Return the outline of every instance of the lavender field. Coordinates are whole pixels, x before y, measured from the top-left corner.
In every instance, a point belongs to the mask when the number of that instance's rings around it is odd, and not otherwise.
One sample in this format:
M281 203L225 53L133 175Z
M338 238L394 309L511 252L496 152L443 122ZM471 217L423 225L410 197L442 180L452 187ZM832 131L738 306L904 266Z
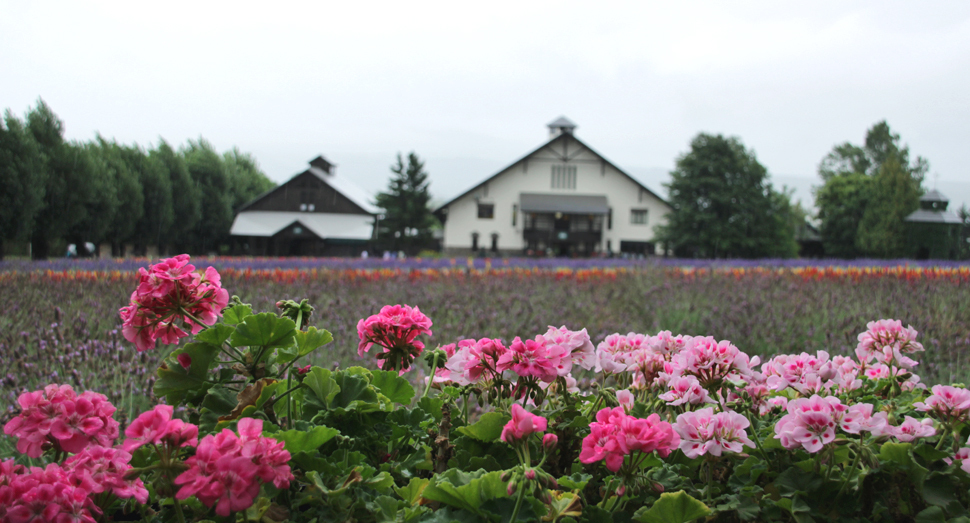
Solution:
M926 383L970 381L970 276L965 265L940 269L927 266L857 265L840 266L749 264L697 267L686 263L609 260L605 263L500 261L468 260L411 260L406 264L355 263L334 261L332 265L313 265L311 260L288 260L289 266L269 261L219 260L211 262L223 272L223 286L259 310L272 310L276 300L308 298L316 308L311 324L332 331L335 341L312 363L325 366L358 364L356 322L390 303L417 305L434 321L432 346L471 337L533 337L551 325L587 329L595 344L613 332L655 333L661 330L730 340L750 355L825 350L833 355L850 353L868 321L890 317L914 326L926 348L918 371ZM151 392L154 369L167 348L140 354L120 335L118 309L127 303L135 282L133 270L147 262L105 262L76 265L5 263L0 274L0 395L4 419L14 412L17 394L55 382L102 392L123 411L122 417L154 401ZM209 262L200 258L195 265L205 267Z

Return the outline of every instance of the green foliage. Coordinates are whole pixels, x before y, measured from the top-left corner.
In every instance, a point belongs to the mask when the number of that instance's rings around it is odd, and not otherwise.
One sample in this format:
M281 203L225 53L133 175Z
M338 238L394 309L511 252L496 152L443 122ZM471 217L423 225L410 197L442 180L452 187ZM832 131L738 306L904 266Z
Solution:
M4 121L0 123L0 184L4 189L0 194L0 260L3 256L3 242L14 240L21 241L27 239L33 230L35 220L43 205L48 174L44 156L42 156L40 145L27 130L24 123L8 110L5 114Z
M237 147L223 154L223 161L229 181L229 185L231 193L231 204L234 212L238 211L242 206L273 188L275 184L259 169L257 161L252 155L241 152Z
M412 255L429 246L432 236L432 229L437 223L429 206L430 198L428 174L424 170L424 164L415 153L411 152L408 157L406 166L402 156L398 153L396 165L392 166L391 170L395 175L389 183L387 191L379 193L376 198L376 205L384 210L384 215L379 224L378 239L383 247L395 251L403 250Z
M217 153L209 142L201 138L196 141L190 140L181 152L193 181L201 193L201 214L200 221L204 226L192 230L193 248L198 252L214 252L221 242L226 241L233 218L232 195L230 191L230 178L221 156Z
M850 258L858 256L881 257L901 257L909 254L905 217L918 208L922 181L930 165L922 156L910 162L908 146L900 145L900 136L892 131L884 120L873 125L867 132L864 145L857 146L847 142L835 147L819 164L819 174L825 184L816 191L816 205L819 210L822 240L827 256Z
M643 523L686 523L706 516L711 513L710 509L703 503L695 499L683 491L673 493L663 493L657 501L647 510L638 515L637 520Z
M776 192L768 181L766 169L758 162L753 152L747 150L739 139L701 133L691 141L691 151L678 158L669 187L669 202L672 208L666 225L656 227L658 240L682 256L711 258L726 257L790 257L798 254L791 217L793 210L787 194Z

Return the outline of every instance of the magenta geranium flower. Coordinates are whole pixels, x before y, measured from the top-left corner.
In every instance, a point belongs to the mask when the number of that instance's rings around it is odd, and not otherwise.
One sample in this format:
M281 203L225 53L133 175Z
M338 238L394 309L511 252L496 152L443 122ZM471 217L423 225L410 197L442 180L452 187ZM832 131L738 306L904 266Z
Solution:
M195 271L195 267L189 263L189 255L183 254L139 270L140 283L131 296L131 304L118 310L123 321L123 334L127 340L134 343L139 352L154 348L158 340L172 345L189 334L182 328L186 328L195 335L206 326L214 324L228 303L228 292L221 287L221 277L214 268L208 267L202 276Z
M417 308L406 305L383 306L379 313L359 321L357 327L359 339L358 353L361 357L375 345L379 346L383 351L377 355L379 366L385 370L398 370L402 374L410 369L411 363L423 350L426 345L415 339L420 335L425 334L431 336L432 321Z
M540 434L546 430L547 426L547 419L537 415L531 414L518 404L513 404L511 411L512 418L503 428L501 435L502 442L513 444L524 440L533 434Z
M41 390L21 394L18 400L22 412L4 426L5 434L18 438L17 445L18 451L33 458L40 457L45 449L52 447L65 452L78 453L90 444L112 447L119 432L119 423L113 419L115 408L104 395L87 390L78 396L69 385L50 385Z
M669 423L662 421L657 413L651 414L646 420L627 415L622 407L601 409L596 415L596 421L590 424L591 433L583 440L580 461L586 464L604 460L608 469L614 472L620 471L625 456L637 451L647 453L656 451L661 457L666 457L679 443L679 437Z

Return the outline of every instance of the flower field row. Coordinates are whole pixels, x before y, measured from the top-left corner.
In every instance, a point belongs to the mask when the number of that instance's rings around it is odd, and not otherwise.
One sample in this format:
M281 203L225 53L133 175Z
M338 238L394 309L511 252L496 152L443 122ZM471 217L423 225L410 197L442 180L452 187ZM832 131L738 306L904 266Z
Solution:
M970 507L970 389L926 379L941 342L895 319L871 320L847 329L847 338L821 337L828 349L768 348L756 355L723 337L638 326L591 334L588 327L537 326L524 307L509 314L526 320L512 326L512 334L473 320L507 283L522 287L524 282L489 278L455 287L448 281L383 280L356 282L340 290L375 286L373 301L379 304L405 284L414 298L423 287L473 303L466 316L448 318L449 309L427 301L425 306L360 304L365 313L340 337L318 327L336 310L355 310L327 285L318 309L302 298L269 301L270 313L229 294L222 285L247 281L225 279L212 267L200 272L183 255L140 270L133 292L120 308L118 352L158 355L151 391L160 404L129 408L125 417L107 396L83 386L54 383L21 391L4 425L12 459L0 459L0 521L207 521L320 522L546 521L567 523L724 521L965 521ZM570 298L602 329L612 325L588 311L599 303L641 304L638 312L666 307L665 294L690 303L720 287L742 302L754 297L740 290L763 280L761 291L810 296L821 287L862 288L865 302L883 299L901 311L902 297L929 291L929 302L955 334L966 337L965 285L948 280L897 280L838 281L798 279L673 278L662 270L652 279L636 271L609 281L547 281L564 317L571 315ZM360 366L335 364L331 370L314 363L343 337ZM731 304L713 299L703 305L712 312ZM833 311L822 299L802 309ZM631 302L619 291L635 286ZM85 289L85 282L63 282L64 286Z

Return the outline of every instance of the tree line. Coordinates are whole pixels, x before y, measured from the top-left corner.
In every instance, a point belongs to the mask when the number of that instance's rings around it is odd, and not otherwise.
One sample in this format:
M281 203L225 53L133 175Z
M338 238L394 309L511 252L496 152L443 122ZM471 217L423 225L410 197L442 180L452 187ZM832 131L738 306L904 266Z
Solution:
M120 144L99 135L89 142L66 141L64 137L64 124L42 99L20 119L8 109L0 123L0 237L0 257L5 252L4 244L28 244L35 260L62 255L67 244L110 244L112 256L126 255L125 246L131 245L135 254L144 254L149 246L157 246L160 252L223 253L228 248L229 232L235 213L241 206L275 186L259 168L253 157L236 149L220 154L205 139L191 140L177 150L164 140L147 150L135 145Z
M665 225L656 228L657 239L678 256L713 258L793 257L799 255L799 241L812 226L809 213L791 200L792 192L773 188L766 168L759 163L753 151L746 148L738 138L701 133L692 140L689 151L678 158L667 187L672 210ZM921 156L911 159L909 149L884 120L868 129L863 145L848 143L837 144L821 161L817 171L824 185L815 188L815 203L818 211L815 220L826 257L847 258L896 258L911 255L907 216L918 209L929 162ZM963 220L959 256L970 257L970 213L965 207L956 212Z

